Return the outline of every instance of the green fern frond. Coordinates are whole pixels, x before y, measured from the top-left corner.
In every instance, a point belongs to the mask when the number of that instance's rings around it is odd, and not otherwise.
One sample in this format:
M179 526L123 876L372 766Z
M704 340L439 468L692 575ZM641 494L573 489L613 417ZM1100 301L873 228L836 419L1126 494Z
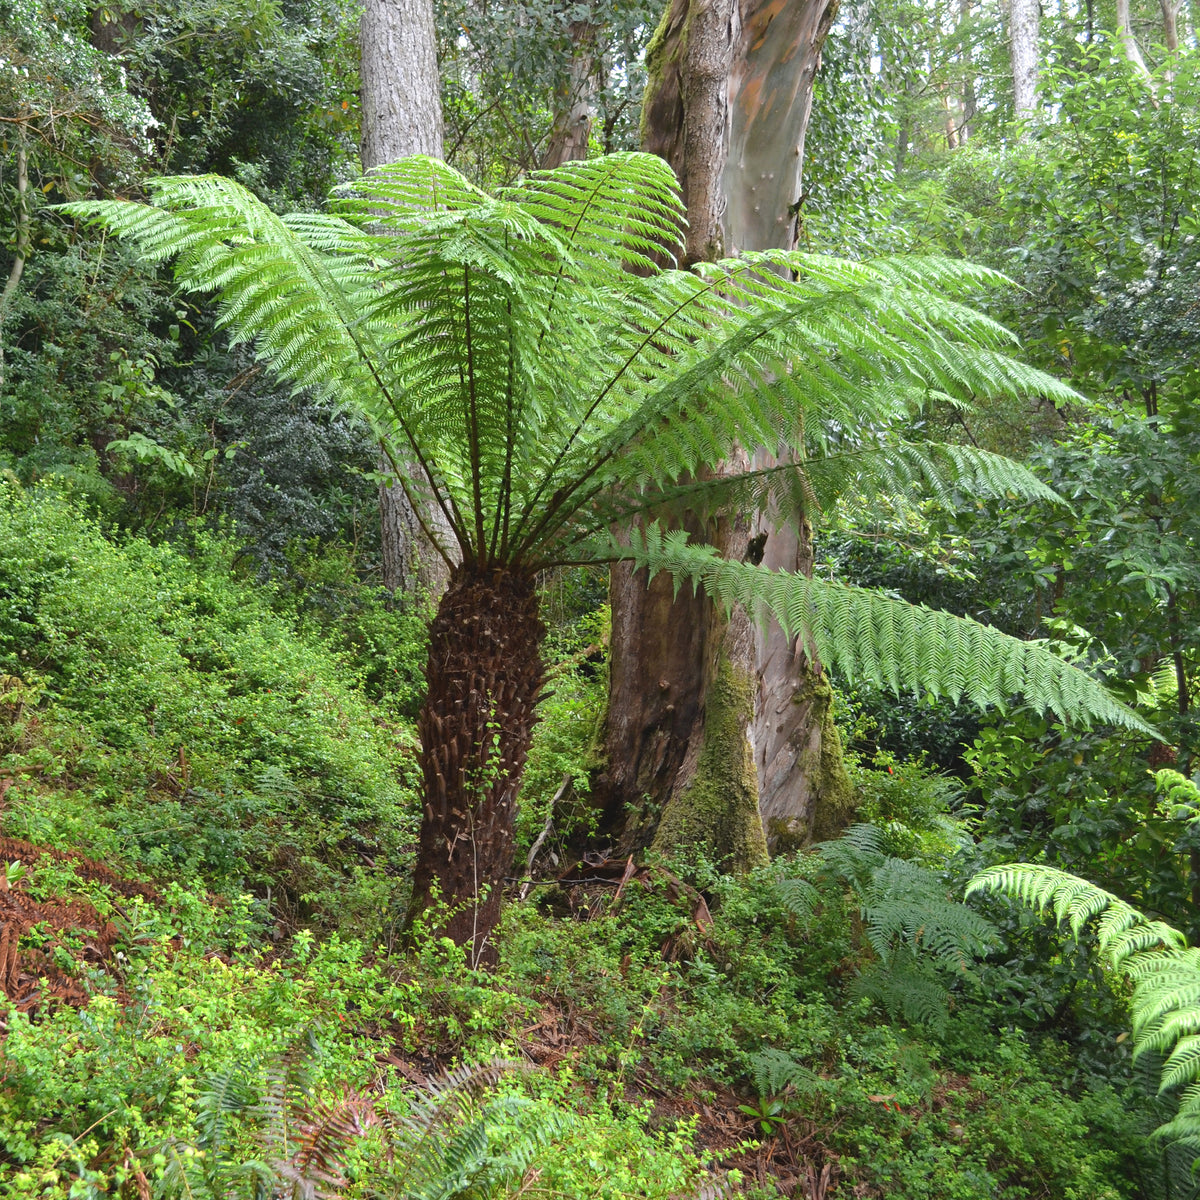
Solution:
M1147 917L1095 884L1042 864L1006 864L980 872L968 885L967 894L998 891L1044 911L1050 909L1078 935L1089 920L1099 916L1097 926L1099 949L1133 984L1131 1007L1134 1059L1150 1052L1163 1056L1159 1090L1185 1088L1178 1116L1155 1131L1164 1140L1189 1142L1200 1128L1200 949L1188 947L1184 935L1169 925Z
M944 984L932 974L907 956L887 965L879 964L868 968L852 982L851 991L880 1005L890 1016L901 1017L907 1022L926 1025L936 1032L944 1029L948 1017L949 993Z
M234 1066L207 1077L198 1099L196 1124L201 1145L216 1158L220 1156L229 1119L247 1113L258 1100L257 1092L244 1069L239 1066Z
M997 944L997 933L992 923L965 905L947 898L944 887L932 872L906 860L890 858L874 872L870 887L863 899L863 916L871 945L882 962L888 964L900 954L922 954L930 956L941 965L956 972L965 972L972 962Z
M749 1070L758 1097L774 1097L791 1088L803 1095L823 1087L825 1081L815 1072L801 1063L789 1052L773 1047L767 1047L750 1057Z
M1200 821L1200 789L1194 781L1171 769L1161 769L1155 773L1156 790L1162 798L1161 807L1165 815L1171 818L1193 822Z
M774 891L788 912L803 922L810 919L820 901L820 894L814 885L805 879L795 878L782 878L777 881L774 887Z
M689 544L686 531L663 532L656 524L631 533L629 545L613 548L654 574L666 570L679 586L687 582L702 587L726 606L740 604L751 612L770 612L791 637L811 638L822 661L849 679L864 678L895 691L910 688L958 699L964 696L979 705L1001 704L1018 692L1036 707L1064 719L1081 718L1120 725L1153 735L1153 730L1086 673L1067 664L1037 643L1024 642L972 621L887 597L877 592L723 560L711 547Z

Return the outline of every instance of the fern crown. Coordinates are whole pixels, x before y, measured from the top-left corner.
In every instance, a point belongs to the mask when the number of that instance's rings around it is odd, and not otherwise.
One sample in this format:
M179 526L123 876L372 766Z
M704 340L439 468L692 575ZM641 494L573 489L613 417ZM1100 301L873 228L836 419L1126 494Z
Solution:
M630 558L775 615L794 632L815 636L822 655L845 672L988 702L1022 691L1060 715L1141 724L1088 678L1039 648L855 589L832 589L790 576L728 571L705 549L656 529L626 545L609 531L677 510L767 507L792 517L830 507L844 493L944 492L964 485L976 494L1055 499L1027 469L1000 457L967 448L904 443L888 431L933 396L962 403L979 394L1031 392L1070 399L1064 384L1011 358L1012 336L966 299L1003 278L983 268L936 258L883 259L867 263L775 250L680 270L656 264L679 251L683 215L672 170L661 159L632 153L567 164L489 197L443 163L419 157L386 167L343 191L329 214L279 216L234 181L216 177L166 177L153 184L153 204L111 202L67 206L131 239L149 261L174 260L179 283L189 290L216 293L221 321L237 341L255 341L261 356L279 376L353 408L370 420L418 514L436 510L442 519L426 529L448 561L529 573L556 565ZM788 461L762 470L704 480L705 471L739 446L764 447ZM448 530L452 544L437 543L433 526Z

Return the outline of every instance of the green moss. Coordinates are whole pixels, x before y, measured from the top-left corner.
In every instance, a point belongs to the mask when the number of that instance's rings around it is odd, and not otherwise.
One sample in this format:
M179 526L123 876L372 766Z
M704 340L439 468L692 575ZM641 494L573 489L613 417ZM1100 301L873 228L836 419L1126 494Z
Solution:
M794 700L798 703L811 702L821 728L818 751L810 751L800 757L799 769L809 781L814 801L810 820L811 840L817 842L837 836L848 826L853 818L857 804L855 792L844 763L844 754L840 733L834 720L834 694L828 679L822 675L811 679Z
M694 778L688 786L667 805L652 848L667 855L700 849L721 867L741 874L767 862L766 843L758 810L756 773L745 730L754 706L754 684L749 674L725 661L708 693L704 740Z
M853 820L858 806L858 796L845 767L843 745L834 718L834 692L827 679L823 676L809 679L793 698L793 703L810 706L813 720L820 727L819 746L801 751L796 771L805 781L812 800L807 818L772 818L765 833L772 852L776 856L789 854L818 842L838 836Z

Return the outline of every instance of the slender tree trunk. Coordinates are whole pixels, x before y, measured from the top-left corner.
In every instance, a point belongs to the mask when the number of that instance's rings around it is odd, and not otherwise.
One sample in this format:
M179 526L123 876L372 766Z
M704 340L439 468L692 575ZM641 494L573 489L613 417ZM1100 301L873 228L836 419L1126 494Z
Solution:
M362 127L360 153L365 171L415 154L443 157L442 118L432 0L366 0L360 26ZM380 487L381 535L384 585L391 591L423 591L437 597L447 585L449 573L444 561L425 536L402 488L391 480ZM429 510L429 527L448 545L453 543L439 511ZM379 470L388 477L389 465L381 457Z
M360 23L362 128L360 148L364 171L417 153L442 158L442 117L432 0L367 0Z
M653 840L659 850L702 849L728 866L747 867L766 857L763 832L764 764L771 767L768 808L792 832L812 829L812 801L798 775L816 765L840 766L840 746L792 756L791 769L784 769L785 746L801 736L792 717L800 713L808 744L818 744L829 728L828 686L823 688L824 704L804 704L804 684L820 678L819 667L786 642L776 625L763 635L740 614L727 621L705 599L683 593L673 600L670 580L657 578L647 592L626 569L616 569L612 582L613 652L606 748L609 767L600 787L610 819L623 810L631 813L623 839L625 849ZM804 140L820 50L836 10L831 0L671 0L647 53L649 80L643 111L642 146L669 161L679 177L688 214L687 261L794 244ZM727 557L742 557L766 535L748 519L691 531L715 543ZM797 546L789 558L784 538L771 547L783 567L804 569ZM744 456L723 469L738 470L748 464Z
M962 48L961 59L963 67L963 74L961 98L962 108L962 120L958 131L960 144L966 144L971 137L973 121L977 111L977 97L975 83L975 72L969 26L971 21L972 14L971 10L972 0L961 0L959 11L959 34Z
M1038 47L1039 43L1040 11L1039 0L1011 0L1010 45L1014 101L1014 115L1018 122L1031 120L1036 114L1036 95L1039 67Z
M534 580L520 575L458 567L452 574L431 628L427 671L427 697L418 718L424 798L424 811L409 914L409 926L437 900L446 906L431 917L433 931L469 948L471 966L489 965L496 960L491 935L498 921L503 884L512 860L514 805L535 722L535 707L544 679L541 647L545 631L538 614L538 598Z
M1127 58L1137 73L1148 85L1152 79L1132 30L1130 18L1130 0L1116 0L1116 12L1117 30Z
M16 156L16 188L17 196L16 235L13 262L0 296L0 387L4 385L5 373L4 348L4 323L13 298L16 294L28 257L31 243L30 228L28 157L24 131L18 126Z
M591 105L596 71L596 28L589 23L580 21L570 25L572 51L568 74L559 102L542 166L548 168L557 167L568 161L586 158L592 127Z

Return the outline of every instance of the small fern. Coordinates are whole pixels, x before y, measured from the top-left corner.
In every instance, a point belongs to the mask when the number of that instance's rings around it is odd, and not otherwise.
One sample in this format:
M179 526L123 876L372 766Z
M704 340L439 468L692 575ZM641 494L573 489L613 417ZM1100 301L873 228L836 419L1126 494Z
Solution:
M1126 902L1086 880L1043 864L1015 863L989 868L971 879L966 894L990 892L1006 895L1054 916L1078 937L1089 923L1094 921L1099 953L1132 983L1131 1024L1135 1060L1149 1051L1161 1057L1160 1092L1180 1091L1177 1115L1157 1130L1159 1138L1200 1150L1200 949L1188 946L1183 933L1166 923L1146 916ZM1179 786L1169 779L1164 786Z
M976 960L998 942L994 926L973 909L952 899L936 873L913 862L887 854L885 833L876 826L860 823L851 827L841 838L816 846L818 869L825 879L847 885L858 900L865 936L876 960L862 969L851 989L906 1020L940 1028L948 1016L949 980L968 971ZM797 915L806 916L814 909L820 892L811 883L800 879L785 879L776 884L777 892Z
M911 1024L924 1025L937 1034L944 1030L949 1016L949 990L929 963L917 959L905 951L893 956L888 964L878 963L866 967L850 985L851 994L871 1000L894 1017L898 1016Z
M1155 773L1156 788L1162 799L1160 806L1163 815L1173 819L1186 821L1190 824L1200 823L1200 789L1194 781L1173 770L1163 769Z
M761 1098L776 1097L791 1089L802 1095L822 1088L826 1083L817 1073L806 1067L787 1051L768 1046L750 1058L750 1073L757 1095Z
M174 1197L253 1195L278 1200L330 1200L345 1193L354 1170L373 1178L372 1190L416 1200L483 1200L520 1181L540 1154L571 1127L571 1115L547 1109L520 1095L489 1095L492 1089L517 1065L503 1062L459 1066L414 1092L404 1115L384 1114L377 1098L345 1087L322 1099L309 1094L304 1071L313 1048L310 1041L278 1059L266 1070L267 1087L260 1093L249 1071L239 1066L210 1076L199 1096L196 1147L174 1141L164 1146L164 1195ZM368 1136L380 1138L378 1152L365 1157L361 1151ZM237 1137L232 1137L234 1119L240 1123Z

